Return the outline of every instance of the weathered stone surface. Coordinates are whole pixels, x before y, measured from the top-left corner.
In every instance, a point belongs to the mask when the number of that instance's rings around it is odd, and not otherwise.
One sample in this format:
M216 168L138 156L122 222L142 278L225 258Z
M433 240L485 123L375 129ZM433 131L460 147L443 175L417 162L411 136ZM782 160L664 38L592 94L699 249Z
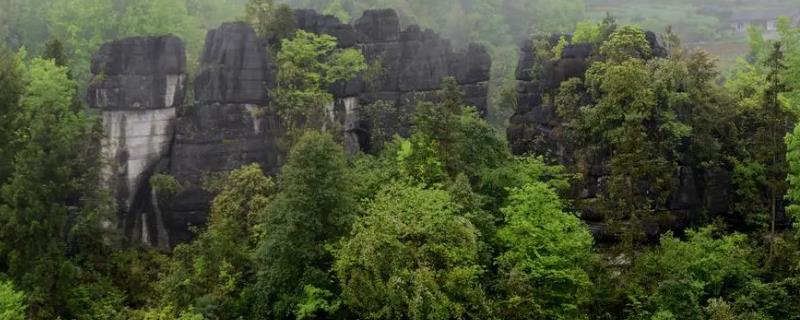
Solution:
M149 193L149 177L168 156L173 137L177 106L182 104L185 93L184 82L186 76L183 44L179 38L168 36L162 37L130 38L105 44L93 57L92 68L94 76L88 91L88 99L90 106L101 110L106 139L102 140L104 157L109 161L104 174L117 199L120 212L120 223L131 241L140 241L156 244L160 241L157 230L164 225L156 225L161 218L141 211L148 205Z
M718 168L704 172L703 179L705 181L704 198L704 204L710 214L716 216L729 213L733 195L733 185L730 171Z
M430 30L423 30L415 25L408 26L405 30L401 30L398 15L393 9L384 10L367 10L362 17L355 22L355 27L340 22L335 17L319 14L311 10L296 10L295 15L298 28L311 32L328 34L338 38L340 46L360 48L369 63L379 61L383 69L382 76L367 85L360 80L334 86L334 93L338 98L359 97L360 103L369 103L379 92L381 97L399 97L404 94L439 90L443 77L454 76L462 86L468 86L474 90L479 84L488 83L490 78L491 58L485 47L473 44L458 52L454 51L448 41L441 38ZM486 92L471 93L477 108L485 115L487 107Z
M119 180L114 192L120 200L120 208L127 211L133 204L135 196L142 184L146 183L147 175L160 160L168 154L173 135L175 115L175 108L165 108L167 109L128 111L109 111L103 112L103 121L106 134L106 139L103 150L106 158L114 160L111 174L113 178Z
M168 108L179 105L184 102L186 69L184 46L179 38L172 36L163 37L136 37L107 43L93 56L91 70L94 76L89 85L87 98L90 106L106 110L134 110Z
M414 24L402 30L400 26L400 19L394 9L368 10L352 26L341 22L332 16L322 15L310 10L296 10L295 15L298 28L309 32L329 34L338 38L340 47L354 47L360 49L369 64L379 63L383 70L379 77L367 83L362 79L334 85L331 89L337 99L334 105L349 105L354 112L347 113L351 118L344 119L342 123L346 128L346 148L351 151L360 149L368 150L369 129L361 117L360 106L381 100L398 105L414 104L418 101L437 99L435 92L440 89L442 80L449 76L455 77L465 95L466 102L472 105L484 116L488 113L488 83L490 79L491 59L485 47L473 44L460 51L453 50L449 41L441 38L431 30L423 30Z
M385 9L383 10L371 10L364 12L363 16L355 22L355 29L366 36L371 42L395 42L399 40L400 32L401 31L399 18L395 11L391 9Z
M278 146L283 130L275 111L264 107L269 104L268 90L275 75L263 41L245 23L226 23L208 34L194 86L195 101L183 105L185 70L183 45L174 37L128 39L106 45L97 55L94 63L95 77L88 97L93 107L104 109L109 143L107 153L114 160L108 174L120 181L116 188L123 213L123 227L131 241L161 246L173 246L193 238L190 226L203 226L213 194L203 189L204 176L226 172L251 163L259 163L268 174L276 174L283 162L282 150ZM367 84L362 78L334 85L331 89L336 99L327 109L332 118L342 124L346 149L352 153L369 148L370 129L360 106L380 100L389 102L398 111L387 113L393 116L401 112L411 114L417 100L435 100L443 77L454 76L465 93L465 99L486 115L491 59L483 46L471 45L461 51L455 52L448 42L431 31L412 26L402 30L395 10L368 11L351 26L331 16L322 15L310 10L296 10L295 15L297 28L312 32L329 34L338 38L339 46L361 49L369 63L380 61L384 69L381 77ZM166 199L154 195L148 182L151 175L158 172L169 174L185 187L183 191ZM399 134L409 133L402 127Z
M265 45L257 36L251 27L242 21L234 23L225 23L217 29L212 30L207 34L205 47L200 62L200 72L195 81L195 99L200 103L231 103L265 105L268 103L266 89L269 83L269 66Z
M167 226L170 231L170 239L173 245L191 239L190 225L204 225L207 215L208 207L213 195L203 188L203 179L217 173L224 173L252 163L259 163L267 173L276 173L282 160L277 144L281 129L276 117L256 105L230 104L215 104L200 104L189 109L177 120L174 144L170 158L169 173L185 186L185 190L177 195L164 205Z

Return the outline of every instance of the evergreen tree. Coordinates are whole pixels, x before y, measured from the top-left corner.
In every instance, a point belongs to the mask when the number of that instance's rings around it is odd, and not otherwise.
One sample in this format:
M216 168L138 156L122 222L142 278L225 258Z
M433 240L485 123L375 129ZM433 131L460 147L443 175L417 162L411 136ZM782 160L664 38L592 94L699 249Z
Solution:
M15 131L14 129L17 124L15 117L18 116L19 108L19 101L23 93L24 88L22 68L20 60L10 51L3 46L0 46L0 183L4 182L8 179L12 172L12 162L15 150L14 142L15 138Z
M66 67L67 65L67 59L64 47L62 43L58 39L53 39L45 44L44 52L42 53L42 57L46 59L52 59L57 66Z
M0 192L0 263L11 278L26 291L31 314L36 318L52 318L57 315L79 317L93 307L89 304L100 302L84 295L70 286L83 282L81 289L85 290L94 285L94 273L79 268L79 265L100 263L109 251L108 245L114 241L112 232L103 225L113 225L113 207L105 193L99 190L96 162L99 153L97 139L98 129L94 118L71 109L76 84L68 78L64 68L55 65L53 61L34 58L26 71L26 85L20 102L13 139L19 148L13 158L13 173Z
M336 288L329 274L333 258L325 247L336 242L347 233L358 211L352 190L353 182L347 168L343 149L333 141L329 134L310 132L300 138L290 153L286 164L282 169L278 182L279 192L263 214L263 237L255 253L259 267L257 288L262 296L262 305L256 307L257 317L283 318L293 316L302 302L307 286L336 293Z

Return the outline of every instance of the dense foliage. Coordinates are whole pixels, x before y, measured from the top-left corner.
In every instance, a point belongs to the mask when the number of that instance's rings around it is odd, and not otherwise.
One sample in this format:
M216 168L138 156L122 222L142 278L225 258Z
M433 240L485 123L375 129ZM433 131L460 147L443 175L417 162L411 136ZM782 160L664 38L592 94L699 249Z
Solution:
M0 319L545 319L800 319L800 109L800 29L781 19L776 39L768 40L755 29L750 34L751 54L739 60L732 73L723 79L709 54L684 49L671 31L661 37L665 48L655 48L642 29L606 19L599 23L577 22L585 9L582 1L288 1L294 5L317 7L348 21L370 6L396 6L407 20L438 28L459 41L476 40L491 44L494 57L505 55L518 35L535 37L534 55L545 62L558 60L567 45L584 43L595 49L584 73L541 95L561 122L553 134L572 144L559 154L513 156L499 132L466 103L455 79L446 77L432 99L407 107L413 112L399 124L374 121L371 153L347 154L340 142L340 131L325 107L333 102L330 85L373 71L358 49L339 49L336 38L290 29L289 8L268 0L234 1L168 1L28 0L0 0L13 10L0 11L0 34L15 50L0 46ZM256 163L228 172L206 187L214 195L207 224L197 228L193 241L176 246L128 247L117 229L115 204L102 180L101 122L75 98L88 68L88 56L103 41L122 36L173 32L187 39L196 54L202 26L237 17L247 20L270 44L277 68L272 105L287 131L285 166L271 177ZM733 204L729 214L702 214L687 223L651 231L680 212L669 204L681 189L678 177L690 169L698 173L730 171ZM153 198L170 197L184 187L173 178L159 173L149 178ZM552 45L534 31L572 32ZM393 106L379 101L368 107L379 113ZM513 68L501 61L498 74L510 75ZM591 187L598 196L590 199L580 194ZM603 223L586 219L589 214L603 216ZM543 68L534 68L534 77L546 76Z

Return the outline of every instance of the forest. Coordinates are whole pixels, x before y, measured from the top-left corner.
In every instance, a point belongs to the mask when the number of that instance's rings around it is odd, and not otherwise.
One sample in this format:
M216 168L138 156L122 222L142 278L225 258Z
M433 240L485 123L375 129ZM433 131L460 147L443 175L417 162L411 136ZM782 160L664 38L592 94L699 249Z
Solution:
M141 320L330 319L492 319L767 320L800 319L800 2L789 0L695 0L667 1L577 0L0 0L0 320L77 319ZM90 93L115 78L94 66L105 43L131 37L175 35L185 44L185 69L190 79L207 71L210 31L229 21L240 21L255 33L275 77L261 86L269 104L247 107L246 117L275 119L281 132L274 145L281 168L273 171L260 162L202 176L193 187L166 171L154 172L144 181L155 211L191 187L211 196L204 224L190 226L192 238L174 245L133 241L121 220L118 192L107 184L115 159L106 159L108 121ZM353 153L332 110L342 85L361 79L367 96L376 96L387 69L367 55L367 46L342 46L344 39L300 29L294 9L311 9L356 26L365 10L394 8L407 36L416 24L434 31L457 50L482 53L473 44L481 45L491 60L486 87L486 111L470 103L475 95L456 73L436 80L436 91L406 107L377 99L362 106L369 145ZM767 9L782 11L764 26L752 23L740 34L727 22L739 12ZM188 89L175 117L188 117L202 98ZM743 43L744 49L723 57L710 52L732 43ZM237 151L226 136L220 144ZM177 129L176 140L190 134ZM209 107L233 108L216 102Z

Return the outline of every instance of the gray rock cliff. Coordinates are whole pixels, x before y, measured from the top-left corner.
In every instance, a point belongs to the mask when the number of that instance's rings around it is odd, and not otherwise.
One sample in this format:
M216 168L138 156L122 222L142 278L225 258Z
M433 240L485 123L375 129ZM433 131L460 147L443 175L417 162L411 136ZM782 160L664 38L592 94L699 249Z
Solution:
M94 76L88 89L88 104L101 112L106 134L102 150L109 163L103 175L118 200L119 222L131 241L151 243L163 246L167 244L165 239L159 239L158 234L164 234L163 217L152 211L143 210L149 197L148 180L160 162L169 158L173 139L178 106L184 102L186 72L184 46L180 39L170 36L130 38L105 44L92 58L92 69Z
M396 10L367 10L351 25L342 23L332 16L319 14L312 10L296 10L295 17L297 28L310 32L328 34L338 38L340 47L360 48L369 64L379 63L383 69L379 76L368 84L362 78L336 85L331 89L339 100L335 103L342 114L343 123L349 150L368 149L368 128L359 113L360 107L381 100L398 106L413 106L419 99L436 99L434 92L440 89L442 79L449 76L455 77L465 95L465 100L485 116L488 112L488 84L490 79L491 59L486 47L472 44L460 51L454 50L449 41L440 37L431 30L424 30L413 24L402 30Z
M130 38L108 43L94 56L92 70L94 75L87 98L91 106L102 111L107 135L104 151L109 161L107 177L120 204L121 224L130 242L167 248L192 239L191 226L203 226L213 194L203 188L204 178L229 171L251 163L259 163L268 175L278 173L284 157L278 143L283 132L279 118L268 106L274 70L264 41L246 23L226 23L208 33L197 76L194 80L194 101L185 102L186 65L183 44L175 37ZM338 38L340 47L360 48L369 62L380 61L384 69L377 81L367 83L360 78L330 87L336 98L329 108L335 120L342 124L345 144L351 152L369 149L369 128L360 108L381 99L408 113L413 112L413 104L420 99L435 99L443 77L452 76L457 79L467 98L482 114L486 114L488 85L491 62L487 49L474 44L456 53L448 42L431 31L412 26L402 30L395 10L368 11L352 25L342 23L338 19L308 10L296 10L295 15L297 28L312 32L329 34ZM171 175L184 187L182 191L165 199L156 195L148 183L154 172Z

